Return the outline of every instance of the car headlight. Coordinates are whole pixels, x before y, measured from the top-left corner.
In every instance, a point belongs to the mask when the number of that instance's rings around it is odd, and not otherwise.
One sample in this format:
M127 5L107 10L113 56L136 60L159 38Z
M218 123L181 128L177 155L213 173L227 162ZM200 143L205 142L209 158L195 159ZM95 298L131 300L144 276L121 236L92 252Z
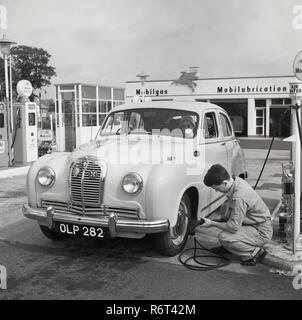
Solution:
M37 175L37 179L40 185L47 187L49 187L54 183L55 179L55 172L49 167L44 167L39 170Z
M122 184L123 190L127 193L133 194L137 193L141 191L143 185L143 181L140 175L132 172L132 173L127 174L123 179Z

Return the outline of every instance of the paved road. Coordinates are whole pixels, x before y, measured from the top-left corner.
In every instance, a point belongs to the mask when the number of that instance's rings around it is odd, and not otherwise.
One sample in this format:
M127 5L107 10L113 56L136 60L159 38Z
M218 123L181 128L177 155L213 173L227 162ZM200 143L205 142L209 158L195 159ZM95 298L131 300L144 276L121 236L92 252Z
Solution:
M152 238L148 237L142 240L122 239L107 239L99 241L73 238L63 242L55 243L45 238L40 232L37 224L33 221L24 218L21 213L21 206L26 200L25 176L0 179L0 265L6 266L8 274L7 289L0 291L1 299L102 299L106 300L117 299L128 299L132 300L151 299L199 300L204 299L301 299L302 291L293 289L291 277L279 275L271 272L270 267L260 264L255 267L244 267L240 265L239 261L231 257L231 264L221 269L205 272L200 272L188 270L180 264L176 257L170 258L161 257L154 251ZM288 160L288 154L281 151L272 155L271 163L267 168L259 185L259 193L264 196L266 202L272 207L280 197L280 175L278 171L281 162ZM248 151L246 155L251 173L249 181L252 185L257 177L258 167L265 155L261 152ZM188 247L192 244L189 240Z
M78 244L72 247L62 249L54 248L46 248L39 245L27 245L3 241L0 242L1 262L7 267L8 273L7 289L1 292L2 299L102 299L109 300L113 299L134 300L148 299L155 300L176 299L174 300L229 299L301 299L302 292L293 289L291 278L269 273L267 268L260 265L251 269L245 268L240 273L238 268L230 271L223 270L204 272L192 271L170 261L155 257L148 244L142 245L134 245L136 252L125 250L123 243L115 244L114 248L109 244L96 245L92 243L89 248L85 245ZM128 246L134 243L127 242Z

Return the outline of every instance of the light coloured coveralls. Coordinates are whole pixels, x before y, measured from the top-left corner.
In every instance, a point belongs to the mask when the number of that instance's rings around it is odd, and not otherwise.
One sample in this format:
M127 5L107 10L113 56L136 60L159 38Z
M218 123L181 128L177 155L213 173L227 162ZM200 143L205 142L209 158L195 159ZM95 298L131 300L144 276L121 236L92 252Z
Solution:
M273 232L270 213L268 208L260 197L247 182L240 178L236 177L232 186L227 195L228 201L222 208L224 212L223 217L231 232L224 231L220 232L218 236L220 244L229 251L235 255L239 256L243 260L247 260L252 258L256 255L263 245L269 241L272 237Z

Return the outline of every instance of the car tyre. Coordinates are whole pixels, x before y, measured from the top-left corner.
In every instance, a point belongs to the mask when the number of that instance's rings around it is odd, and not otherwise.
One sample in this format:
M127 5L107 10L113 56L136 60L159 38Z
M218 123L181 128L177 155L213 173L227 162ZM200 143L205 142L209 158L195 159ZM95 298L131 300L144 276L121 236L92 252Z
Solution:
M178 215L176 225L172 227L166 232L155 235L155 244L159 252L164 255L169 256L174 256L182 251L186 243L190 229L190 227L192 216L192 208L190 199L188 195L184 194L180 202L178 211Z
M68 235L63 234L58 232L57 230L48 228L48 227L41 225L39 225L41 232L48 238L52 240L59 241L65 240L69 238L71 237Z

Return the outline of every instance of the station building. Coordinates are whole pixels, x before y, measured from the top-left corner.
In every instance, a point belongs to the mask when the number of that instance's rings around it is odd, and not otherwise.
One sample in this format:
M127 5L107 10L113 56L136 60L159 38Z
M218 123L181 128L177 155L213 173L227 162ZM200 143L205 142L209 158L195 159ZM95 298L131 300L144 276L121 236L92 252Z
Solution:
M125 99L125 88L77 83L55 84L55 101L56 105L55 109L56 125L56 142L58 151L72 151L80 145L94 139L106 115L111 109L120 104L124 103Z
M224 108L230 115L237 136L257 136L268 137L274 135L278 137L288 137L290 134L290 112L284 113L291 104L289 83L297 80L292 76L270 76L254 77L220 78L204 78L186 79L183 75L177 80L146 80L142 89L141 81L126 81L126 102L132 101L143 95L151 100L157 101L170 100L191 100L214 103Z

